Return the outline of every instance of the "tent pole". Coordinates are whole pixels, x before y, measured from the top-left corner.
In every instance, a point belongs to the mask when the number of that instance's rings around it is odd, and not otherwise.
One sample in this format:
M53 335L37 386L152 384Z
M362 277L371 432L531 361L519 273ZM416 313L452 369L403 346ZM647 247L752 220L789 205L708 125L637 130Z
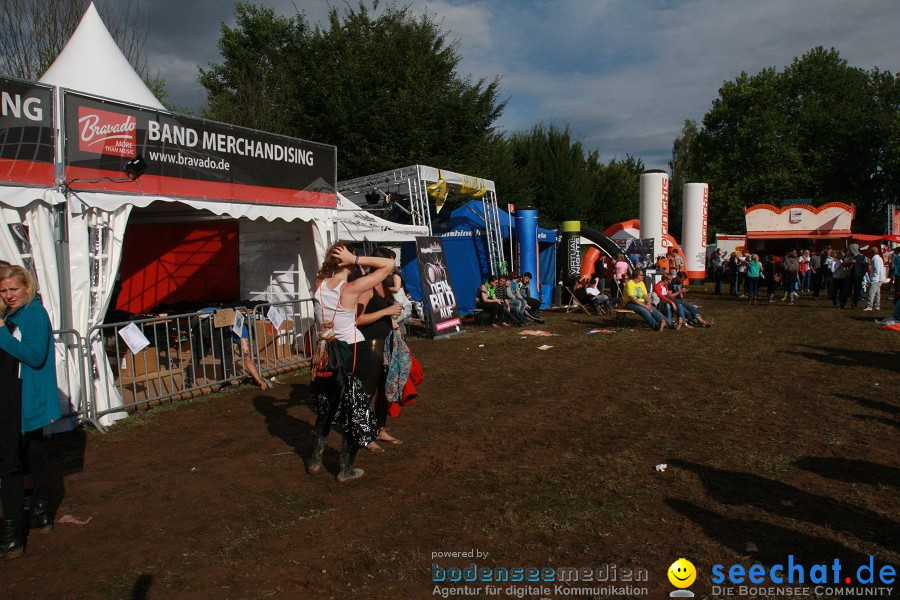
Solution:
M74 322L72 311L71 295L62 291L71 289L71 271L69 259L68 212L68 197L66 196L67 201L53 208L55 246L59 287L60 314L59 319L61 329L74 329Z

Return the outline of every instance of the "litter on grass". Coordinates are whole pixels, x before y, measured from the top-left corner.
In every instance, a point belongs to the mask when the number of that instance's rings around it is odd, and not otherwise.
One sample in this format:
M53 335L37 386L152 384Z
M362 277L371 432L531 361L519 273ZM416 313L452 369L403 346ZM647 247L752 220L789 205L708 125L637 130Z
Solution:
M77 525L85 525L89 523L92 519L92 517L89 517L85 520L79 519L71 515L66 514L61 517L58 521L58 523L65 523Z

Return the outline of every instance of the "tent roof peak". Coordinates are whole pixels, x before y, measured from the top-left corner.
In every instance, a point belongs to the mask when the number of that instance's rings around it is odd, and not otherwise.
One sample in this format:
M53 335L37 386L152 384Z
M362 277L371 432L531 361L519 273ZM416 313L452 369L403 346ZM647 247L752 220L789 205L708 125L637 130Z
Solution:
M166 110L130 64L109 32L92 1L88 7L79 24L66 45L39 81L43 83L93 95L162 110Z

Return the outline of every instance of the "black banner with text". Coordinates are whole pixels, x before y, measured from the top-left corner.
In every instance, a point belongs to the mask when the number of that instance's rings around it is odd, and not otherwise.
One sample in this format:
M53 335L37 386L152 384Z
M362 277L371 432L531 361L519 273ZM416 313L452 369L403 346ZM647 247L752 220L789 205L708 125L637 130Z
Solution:
M53 185L55 181L54 165L55 137L53 122L53 88L0 77L0 183L11 183L35 185Z
M424 302L432 334L437 338L462 332L463 328L456 299L452 287L445 257L442 237L416 237L416 243L420 278Z
M195 118L176 115L148 108L96 99L68 92L65 96L66 177L72 189L110 191L241 202L333 208L336 204L336 147ZM141 154L148 165L145 173L133 183L111 182L103 178L121 178L125 162Z

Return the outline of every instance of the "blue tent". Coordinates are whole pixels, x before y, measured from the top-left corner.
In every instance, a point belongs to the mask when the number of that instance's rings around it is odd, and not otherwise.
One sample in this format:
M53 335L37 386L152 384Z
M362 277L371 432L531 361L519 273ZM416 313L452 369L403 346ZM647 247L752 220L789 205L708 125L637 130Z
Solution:
M474 309L476 291L490 271L489 265L482 200L473 200L461 206L433 225L434 233L442 237L451 281L460 312L465 313ZM556 244L557 236L555 231L539 228L538 233L541 293L543 306L550 305L556 269ZM403 278L413 300L421 301L422 295L414 243L407 243L402 246L401 263ZM515 222L506 211L497 209L503 238L508 240L511 222L515 233ZM505 253L509 253L508 242L504 246Z

